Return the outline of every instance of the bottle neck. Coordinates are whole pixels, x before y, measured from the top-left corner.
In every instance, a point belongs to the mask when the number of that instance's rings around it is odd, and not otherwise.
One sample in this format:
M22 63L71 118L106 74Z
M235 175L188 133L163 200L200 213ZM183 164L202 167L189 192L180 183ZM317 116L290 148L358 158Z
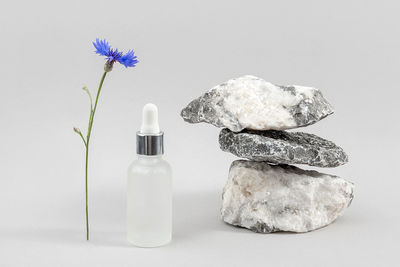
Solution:
M155 162L154 163L161 161L159 160L162 160L162 154L160 155L152 155L150 156L146 155L142 155L138 154L137 157L138 160L141 161L145 161L149 163Z
M163 154L155 155L145 155L137 154L137 157L140 159L157 159L162 158Z

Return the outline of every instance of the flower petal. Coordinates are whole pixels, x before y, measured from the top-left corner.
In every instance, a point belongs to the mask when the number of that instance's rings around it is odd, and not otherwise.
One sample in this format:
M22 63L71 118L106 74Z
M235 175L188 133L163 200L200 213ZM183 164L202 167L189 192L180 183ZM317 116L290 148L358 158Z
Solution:
M95 53L96 53L103 56L107 56L109 52L111 47L109 43L105 39L103 40L96 38L96 41L92 43L96 49Z
M118 60L119 63L123 64L126 68L131 67L135 67L135 66L139 61L138 62L136 55L135 57L134 52L133 50L129 50L128 52L119 59Z

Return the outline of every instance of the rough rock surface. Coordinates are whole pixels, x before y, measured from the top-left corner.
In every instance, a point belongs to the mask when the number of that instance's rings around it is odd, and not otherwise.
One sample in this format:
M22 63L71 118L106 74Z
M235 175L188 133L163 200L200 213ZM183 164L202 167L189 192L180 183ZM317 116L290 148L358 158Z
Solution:
M333 108L316 88L293 85L291 86L280 86L272 84L254 76L247 75L234 79L232 79L213 88L201 96L190 103L182 110L181 115L186 122L193 123L206 122L214 125L218 127L225 127L236 132L240 131L244 129L265 130L275 129L280 130L306 126L314 123L333 113Z
M353 184L341 178L313 171L306 171L293 166L283 165L270 165L264 162L239 160L232 163L229 174L229 178L223 192L223 202L221 212L223 220L230 224L250 229L260 233L267 233L280 231L305 232L323 227L331 223L342 214L345 208L349 206L353 198Z
M336 167L344 164L348 162L348 157L342 148L338 147L332 142L324 139L312 134L297 132L276 131L274 130L264 131L244 130L238 133L233 132L226 128L221 130L219 137L220 148L224 151L230 152L236 156L256 161L265 161L277 164L306 164L311 166L324 167Z

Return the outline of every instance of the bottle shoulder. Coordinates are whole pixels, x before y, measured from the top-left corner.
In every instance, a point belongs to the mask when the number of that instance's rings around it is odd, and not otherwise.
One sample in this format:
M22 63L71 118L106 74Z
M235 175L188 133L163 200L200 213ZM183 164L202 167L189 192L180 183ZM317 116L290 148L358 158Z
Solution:
M165 160L161 157L139 157L131 163L128 169L129 174L130 173L139 172L154 172L161 173L159 172L171 173L172 171L170 164Z

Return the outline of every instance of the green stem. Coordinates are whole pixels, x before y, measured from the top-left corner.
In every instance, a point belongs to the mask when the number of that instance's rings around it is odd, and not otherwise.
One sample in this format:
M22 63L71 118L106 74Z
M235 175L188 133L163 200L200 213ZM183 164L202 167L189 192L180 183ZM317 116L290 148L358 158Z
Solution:
M86 140L84 138L81 132L78 132L78 134L81 138L84 143L85 147L87 146Z
M88 209L88 157L89 147L87 143L86 148L86 154L85 171L85 195L86 213L86 239L88 242L89 238L89 226Z
M104 80L106 76L107 72L104 72L99 85L98 91L96 97L95 103L92 114L91 115L89 127L88 132L88 141L89 141L91 133L93 122L95 114L97 107L98 101L103 84Z
M95 103L93 110L91 108L91 113L90 113L88 129L86 143L86 150L85 171L85 193L86 213L86 239L89 240L89 228L88 207L88 167L89 149L89 145L91 134L93 123L94 117L97 107L98 101L103 84L104 80L106 76L107 72L104 72L101 79L97 93Z

